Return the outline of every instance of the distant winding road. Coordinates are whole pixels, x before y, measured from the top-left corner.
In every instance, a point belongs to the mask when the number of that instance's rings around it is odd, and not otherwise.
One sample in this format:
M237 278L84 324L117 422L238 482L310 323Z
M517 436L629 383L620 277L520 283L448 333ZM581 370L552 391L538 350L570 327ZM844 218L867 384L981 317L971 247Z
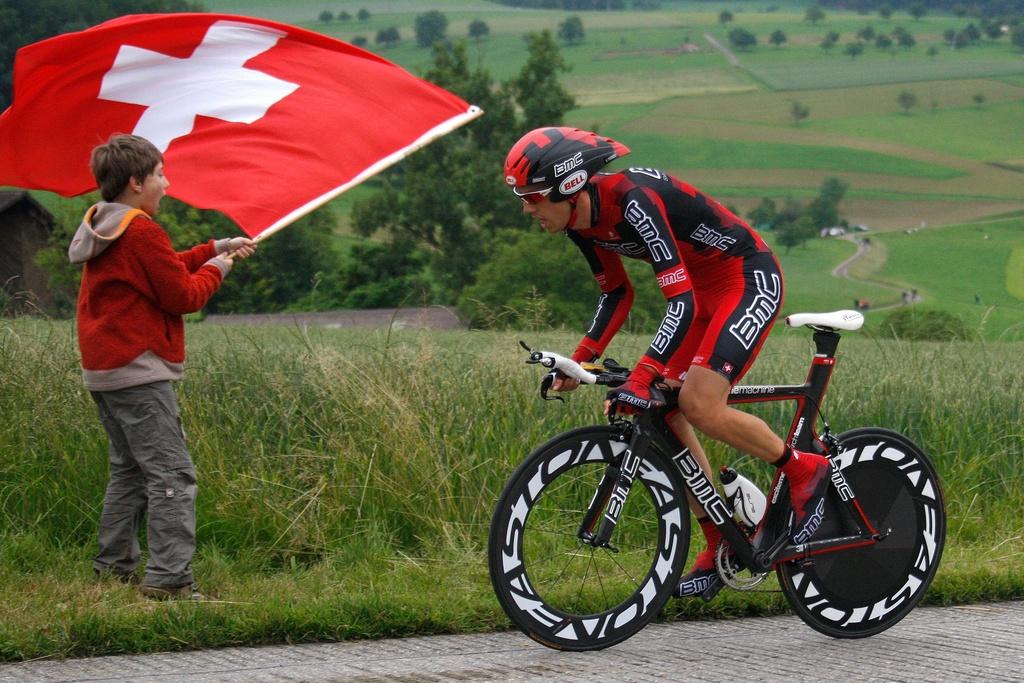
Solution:
M864 257L871 251L876 248L882 251L884 260L884 246L874 244L870 239L858 238L850 236L845 236L841 238L854 243L857 247L856 252L836 266L831 272L834 277L873 285L900 292L901 296L900 302L883 306L872 307L873 310L883 310L913 303L919 303L923 300L921 295L914 290L912 295L900 287L884 281L860 279L853 276L850 272L851 266Z

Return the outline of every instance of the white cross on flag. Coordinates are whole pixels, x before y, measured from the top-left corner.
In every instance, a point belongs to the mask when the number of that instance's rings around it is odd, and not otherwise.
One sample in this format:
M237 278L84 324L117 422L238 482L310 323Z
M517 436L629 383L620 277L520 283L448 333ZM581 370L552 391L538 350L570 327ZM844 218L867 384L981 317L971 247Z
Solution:
M70 197L96 188L88 164L91 149L114 133L133 133L149 139L163 152L170 194L194 206L221 210L251 236L270 234L417 149L483 113L456 96L371 53L324 35L263 19L213 14L129 15L77 33L66 34L22 48L16 55L13 104L0 117L0 185L50 190Z

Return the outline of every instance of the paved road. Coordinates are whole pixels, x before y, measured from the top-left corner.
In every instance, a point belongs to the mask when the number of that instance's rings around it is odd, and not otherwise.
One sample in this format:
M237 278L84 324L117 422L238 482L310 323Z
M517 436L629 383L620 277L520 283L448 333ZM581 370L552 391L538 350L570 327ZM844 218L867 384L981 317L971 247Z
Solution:
M850 274L849 270L851 265L867 254L871 249L871 243L862 239L842 238L853 242L857 247L856 252L836 266L832 271L832 276L837 278L854 279Z
M146 681L164 683L342 681L353 683L479 681L623 681L783 681L1020 681L1024 678L1024 601L941 608L919 608L888 632L863 640L833 640L808 628L794 616L682 622L652 625L624 644L599 652L565 654L536 645L518 632L290 646L244 647L181 653L33 662L0 666L0 683L136 682Z

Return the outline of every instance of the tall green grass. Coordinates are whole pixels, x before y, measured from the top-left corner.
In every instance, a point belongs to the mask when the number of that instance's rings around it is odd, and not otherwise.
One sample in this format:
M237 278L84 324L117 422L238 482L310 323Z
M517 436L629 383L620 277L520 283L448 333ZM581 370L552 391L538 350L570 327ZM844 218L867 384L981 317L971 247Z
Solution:
M162 650L218 645L469 631L509 626L491 594L485 564L485 541L492 508L507 476L532 447L561 430L600 420L600 391L581 390L565 404L542 404L537 395L538 372L524 364L516 340L563 351L578 341L576 332L488 333L484 332L400 333L288 328L189 327L189 373L179 387L184 423L199 476L197 579L219 601L195 604L152 604L125 586L93 582L89 561L106 478L106 442L89 395L81 388L71 324L20 319L0 321L0 583L7 607L0 623L0 659ZM931 452L944 481L950 518L948 553L928 599L947 602L1024 594L1024 549L1020 525L1024 487L1024 452L1020 397L1024 392L1021 344L910 344L874 340L869 332L844 338L838 370L825 411L835 430L878 424L905 432ZM800 382L812 354L808 334L781 330L768 342L749 382ZM688 603L671 608L682 615L766 613L786 609L778 594L732 594L707 606ZM634 360L649 342L647 335L620 335L609 352L625 363ZM764 484L769 473L749 459L709 443L713 462L734 462ZM781 431L791 406L769 405L757 409Z

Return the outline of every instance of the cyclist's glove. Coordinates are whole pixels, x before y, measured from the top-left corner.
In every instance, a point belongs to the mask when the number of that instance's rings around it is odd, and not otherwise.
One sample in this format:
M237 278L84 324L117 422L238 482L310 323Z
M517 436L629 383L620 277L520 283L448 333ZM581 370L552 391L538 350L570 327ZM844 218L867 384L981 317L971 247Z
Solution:
M631 373L626 383L609 391L606 396L607 400L612 402L608 410L625 414L633 414L664 405L664 401L652 399L650 391L650 385L660 374L655 368L642 360Z

